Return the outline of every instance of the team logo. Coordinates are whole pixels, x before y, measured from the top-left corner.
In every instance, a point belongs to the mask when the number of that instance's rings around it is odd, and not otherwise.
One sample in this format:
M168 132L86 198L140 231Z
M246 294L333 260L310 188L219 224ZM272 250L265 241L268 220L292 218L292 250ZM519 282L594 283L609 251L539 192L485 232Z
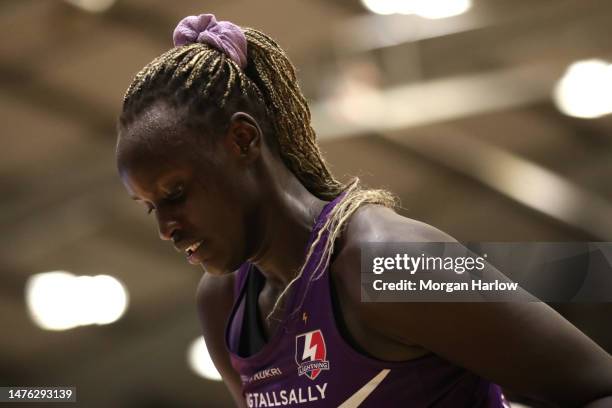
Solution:
M296 350L295 357L298 368L298 375L305 375L312 380L316 379L322 370L329 370L329 361L326 360L326 347L323 335L320 329L319 329L296 336Z

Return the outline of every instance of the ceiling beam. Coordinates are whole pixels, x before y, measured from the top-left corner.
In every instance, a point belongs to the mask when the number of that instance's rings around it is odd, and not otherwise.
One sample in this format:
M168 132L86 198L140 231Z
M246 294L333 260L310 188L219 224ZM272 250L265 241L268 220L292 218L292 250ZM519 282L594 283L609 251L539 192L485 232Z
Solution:
M490 144L476 139L464 134L454 127L437 126L428 130L422 128L417 132L407 133L401 130L383 132L380 136L396 144L407 148L439 164L471 178L511 200L548 217L586 233L595 240L612 241L612 204L602 197L535 163Z

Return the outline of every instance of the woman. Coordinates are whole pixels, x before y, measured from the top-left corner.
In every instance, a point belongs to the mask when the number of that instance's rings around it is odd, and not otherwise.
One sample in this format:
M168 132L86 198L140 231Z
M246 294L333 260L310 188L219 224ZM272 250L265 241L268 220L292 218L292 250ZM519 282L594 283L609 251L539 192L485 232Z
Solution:
M360 298L360 242L433 242L454 240L434 227L395 214L393 196L383 191L362 189L357 179L345 186L332 176L318 150L307 104L298 87L294 69L281 48L265 34L205 15L185 17L174 31L175 47L157 58L138 73L126 94L118 131L117 160L120 176L130 195L156 214L161 239L168 240L194 264L201 264L205 271L197 291L198 308L206 343L216 365L238 406L259 407L281 406L344 407L507 407L498 384L531 398L563 406L612 407L612 361L608 354L543 303L361 303Z

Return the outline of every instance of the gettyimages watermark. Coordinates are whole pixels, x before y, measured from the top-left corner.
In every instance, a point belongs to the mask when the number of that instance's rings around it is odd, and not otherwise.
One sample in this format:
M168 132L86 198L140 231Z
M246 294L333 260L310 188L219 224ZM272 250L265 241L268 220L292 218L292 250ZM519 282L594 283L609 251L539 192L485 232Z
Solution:
M534 301L557 302L612 302L612 242L486 242L468 243L446 242L429 242L425 243L363 243L361 249L361 297L363 302L449 302L510 301L525 302Z

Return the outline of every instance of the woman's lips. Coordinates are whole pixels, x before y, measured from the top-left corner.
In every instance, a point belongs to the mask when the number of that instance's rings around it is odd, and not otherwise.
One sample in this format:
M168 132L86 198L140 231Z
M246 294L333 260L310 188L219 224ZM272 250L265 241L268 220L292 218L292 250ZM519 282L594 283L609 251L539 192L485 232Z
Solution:
M203 250L205 246L202 241L199 242L189 247L187 251L187 259L190 263L195 265L200 263L202 262Z
M185 252L186 250L187 255L189 255L193 252L195 252L202 243L202 241L197 241L199 242L196 242L187 248L186 248Z

